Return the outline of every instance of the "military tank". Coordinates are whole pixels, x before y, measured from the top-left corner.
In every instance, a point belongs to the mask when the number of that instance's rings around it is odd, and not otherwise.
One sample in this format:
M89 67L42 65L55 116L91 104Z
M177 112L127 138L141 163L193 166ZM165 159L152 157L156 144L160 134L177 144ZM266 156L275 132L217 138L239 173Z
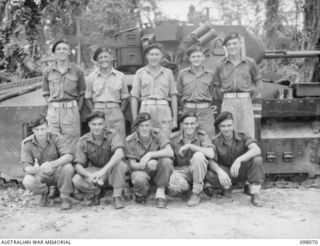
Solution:
M254 106L256 131L255 135L261 147L267 177L273 180L280 178L288 178L296 182L303 180L308 177L315 177L320 175L320 82L312 82L300 81L296 83L275 83L271 76L263 78L263 89L260 97L253 102ZM226 56L222 44L222 40L229 32L237 32L244 36L246 55L254 59L258 64L264 59L320 57L320 50L306 51L269 51L264 49L263 42L256 36L246 30L243 26L191 25L174 20L155 22L154 28L131 28L117 33L114 37L119 46L116 50L116 56L115 67L126 74L126 79L130 89L135 71L144 65L143 48L153 42L159 42L163 44L165 52L163 59L163 65L172 69L175 75L188 64L185 51L193 45L199 44L207 49L207 58L205 66L214 70L217 63ZM41 95L41 77L16 83L5 84L0 87L0 149L1 153L0 166L0 182L7 182L12 179L21 180L23 173L18 164L20 157L20 142L27 134L27 123L33 115L41 113L45 114L47 109L45 101ZM128 134L130 132L132 121L129 106L125 113ZM219 113L220 103L217 99L213 105L215 114ZM81 114L83 120L88 111L85 107ZM85 123L82 130L86 131Z

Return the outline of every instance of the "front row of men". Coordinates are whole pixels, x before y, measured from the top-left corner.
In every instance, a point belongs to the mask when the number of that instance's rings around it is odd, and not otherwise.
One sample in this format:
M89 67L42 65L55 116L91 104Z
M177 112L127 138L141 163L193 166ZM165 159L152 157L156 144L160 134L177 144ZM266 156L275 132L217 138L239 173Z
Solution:
M130 172L136 203L145 203L150 191L150 183L154 183L157 187L156 194L157 207L166 208L166 191L173 196L187 196L192 186L191 194L187 202L187 206L197 206L200 202L200 193L204 190L207 195L213 195L214 189L221 188L221 197L231 198L232 190L232 184L239 182L246 182L244 192L251 196L251 203L256 206L262 206L260 198L260 188L264 178L263 166L260 149L255 140L245 134L234 131L232 114L228 112L222 112L215 121L215 127L219 128L220 132L212 142L204 131L198 129L198 119L194 112L186 112L179 118L180 131L174 132L169 139L158 129L152 127L151 117L149 113L140 113L136 118L134 123L135 131L127 137L124 145L119 134L113 130L105 128L105 114L100 111L94 111L87 118L90 131L79 139L75 153L65 142L62 136L55 133L48 133L46 117L41 116L31 121L29 125L34 133L22 142L21 153L21 163L26 174L22 184L35 194L42 194L40 202L45 206L48 202L49 187L53 185L58 187L62 202L61 209L70 209L72 204L78 204L83 198L82 194L88 194L92 196L91 205L98 205L103 194L104 186L113 186L113 193L114 207L118 209L124 207L123 193L126 186L126 174Z

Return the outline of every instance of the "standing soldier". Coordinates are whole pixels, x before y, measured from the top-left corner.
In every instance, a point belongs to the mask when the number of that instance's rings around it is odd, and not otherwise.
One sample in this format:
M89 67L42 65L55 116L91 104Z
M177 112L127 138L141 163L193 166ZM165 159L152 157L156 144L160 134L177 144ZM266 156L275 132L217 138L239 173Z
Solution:
M116 130L124 141L125 138L125 121L123 113L122 113L125 109L128 101L127 100L129 96L127 85L124 79L124 74L114 69L112 66L113 59L111 50L108 48L102 48L100 47L94 52L93 59L97 63L99 70L92 73L89 77L86 90L85 97L90 110L99 110L104 112L106 117L105 123L107 128Z
M133 81L131 94L133 98L131 102L133 121L137 116L139 105L139 99L141 102L141 106L139 112L146 112L150 113L152 121L154 127L159 128L168 138L171 132L171 129L177 127L177 117L178 113L177 98L177 90L172 71L160 65L163 54L162 47L158 42L147 46L144 52L148 61L148 65L142 68L137 71ZM169 105L171 101L171 110Z
M129 161L132 173L131 172L131 177L135 193L135 201L138 203L145 203L149 189L149 181L152 177L157 186L156 196L158 208L165 208L166 206L165 190L168 185L170 176L173 169L173 161L169 158L173 158L173 152L169 141L159 129L152 128L150 113L142 112L136 118L134 124L136 131L126 138L126 157Z
M261 90L262 85L258 67L254 60L245 56L244 42L238 33L231 33L225 37L223 44L226 48L227 52L227 57L218 64L214 78L220 86L223 99L221 111L229 111L233 114L234 120L234 126L236 130L246 133L253 138L255 133L254 118L253 109L251 100L255 98Z
M83 72L79 67L69 61L70 49L70 44L64 40L60 40L55 43L52 48L52 51L56 58L56 63L52 66L48 67L44 72L43 90L43 94L48 104L47 120L48 120L49 131L61 133L73 147L80 136L80 111L83 105L83 99L85 92L85 81Z
M95 111L87 116L87 119L90 130L90 132L81 137L77 144L75 159L75 167L77 174L74 176L73 181L75 188L84 193L93 195L92 205L100 205L101 188L108 184L113 187L113 194L114 206L116 209L120 209L124 207L124 203L122 199L122 193L125 186L125 175L128 169L126 164L122 160L124 156L123 150L124 148L123 142L120 137L114 130L105 128L105 116L104 112L99 111Z
M180 123L181 130L171 134L171 145L174 151L175 159L175 168L170 178L169 185L169 192L175 194L184 193L189 191L190 185L192 182L192 194L186 205L189 206L197 206L200 202L200 194L203 190L205 175L206 177L209 160L214 158L214 148L208 135L202 130L198 129L198 122L196 113L192 111L189 111L182 114L179 121Z
M260 189L264 179L263 162L261 155L261 151L255 140L246 134L238 132L234 130L232 113L228 112L222 112L217 118L214 125L219 128L220 132L213 141L215 153L214 156L214 160L210 161L206 180L215 187L222 187L222 196L230 198L232 193L232 184L238 182L248 182L246 185L244 190L246 194L251 195L251 201L254 206L262 206L262 203L260 199Z
M214 116L211 107L213 99L214 93L213 76L213 72L205 68L203 64L206 58L204 52L203 48L200 46L196 46L187 51L187 55L191 64L191 66L180 71L178 78L177 84L178 92L182 96L183 108L183 112L187 112L191 111L196 112L198 120L199 125L199 129L204 130L209 136L211 140L214 137L215 131L213 124L214 124Z
M21 147L21 164L26 175L23 180L23 184L25 188L30 190L35 194L41 194L40 206L46 206L48 202L49 185L54 185L58 187L62 201L61 209L70 209L72 203L77 203L79 202L70 195L73 191L72 178L74 174L74 170L71 164L73 158L70 146L67 145L64 138L59 133L49 133L48 130L47 119L43 116L38 116L29 123L29 126L33 133L34 134L23 140Z

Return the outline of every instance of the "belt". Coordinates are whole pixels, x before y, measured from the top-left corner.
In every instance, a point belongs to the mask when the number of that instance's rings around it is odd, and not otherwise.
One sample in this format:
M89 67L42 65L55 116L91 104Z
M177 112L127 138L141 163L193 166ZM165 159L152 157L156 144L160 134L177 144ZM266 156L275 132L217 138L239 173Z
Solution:
M204 102L200 103L186 102L188 103L184 103L184 107L189 108L195 108L193 109L202 108L207 108L211 106L211 104L209 103Z
M248 92L226 92L228 93L224 93L224 98L250 98L250 93Z
M51 106L58 108L71 108L75 106L77 106L77 102L75 101L71 101L67 102L51 102L50 105Z
M147 99L145 100L144 100L140 103L143 105L169 105L168 101L163 99Z
M94 102L94 107L97 108L119 108L119 103L115 102L96 102L95 104Z

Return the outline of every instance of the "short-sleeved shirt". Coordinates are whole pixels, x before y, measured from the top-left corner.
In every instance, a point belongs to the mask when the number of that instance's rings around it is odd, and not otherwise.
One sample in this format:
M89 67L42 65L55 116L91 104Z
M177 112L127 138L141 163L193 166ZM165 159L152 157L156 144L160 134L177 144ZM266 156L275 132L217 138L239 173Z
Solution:
M126 138L126 154L125 154L127 159L133 159L137 161L141 161L139 160L147 153L153 151L157 151L165 148L170 142L168 138L157 128L154 128L151 132L151 137L149 142L148 143L144 143L139 136L138 132L136 131L130 135Z
M231 166L236 159L237 158L248 151L249 144L256 143L256 140L249 136L244 133L236 132L234 132L234 135L230 145L226 142L221 133L216 136L213 141L215 156L214 158L216 162L220 165L226 166L227 167L231 167Z
M83 71L79 67L72 63L69 63L68 68L66 72L62 74L57 68L56 64L47 68L44 72L43 89L43 96L49 96L49 102L62 102L67 101L78 100L81 95L82 97L85 93L86 86Z
M216 84L221 88L221 92L251 92L255 91L256 87L257 81L261 79L259 72L258 67L254 60L246 56L236 67L228 58L223 59L218 65L215 72L214 79Z
M171 70L164 67L161 67L159 74L155 74L149 69L148 65L139 69L136 73L134 77L132 86L131 95L136 98L141 100L150 99L164 99L170 101L172 95L178 94L177 89L176 83L174 79L173 74Z
M24 169L27 167L33 166L36 158L40 166L45 162L57 160L57 159L66 154L72 154L72 149L66 143L66 141L63 136L57 133L48 133L47 136L46 145L43 147L41 146L34 135L31 135L23 140L21 146L21 159L20 163Z
M182 130L170 134L172 135L170 137L171 141L171 145L174 151L175 163L176 166L184 166L189 165L194 153L189 149L184 153L184 156L180 155L179 152L180 148L186 144L184 140L183 134ZM197 129L197 131L194 137L191 142L191 144L207 148L214 148L214 147L211 142L208 135L203 131L199 129Z
M177 88L179 93L182 97L182 102L212 102L214 94L213 72L210 70L202 67L201 72L198 76L195 72L191 66L180 71L178 78L177 84Z
M124 79L124 74L112 68L110 73L106 75L100 72L100 70L91 73L87 81L86 89L85 98L90 99L94 102L113 102L120 103L124 99L128 98L129 94L127 85Z
M115 131L111 129L105 129L103 133L103 139L101 144L99 144L95 141L92 133L90 132L86 134L80 138L77 144L75 158L75 163L81 165L86 168L91 164L92 166L100 168L104 167L109 161L114 153L118 148L124 148L124 145L119 134Z

